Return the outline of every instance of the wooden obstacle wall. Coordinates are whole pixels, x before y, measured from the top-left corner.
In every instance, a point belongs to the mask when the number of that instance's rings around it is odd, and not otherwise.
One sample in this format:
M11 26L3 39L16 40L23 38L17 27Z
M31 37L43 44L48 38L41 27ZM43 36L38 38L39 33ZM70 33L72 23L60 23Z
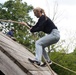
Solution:
M18 43L15 41L14 41L10 38L4 34L0 32L0 69L5 75L57 75L52 69L52 71L51 73L48 67L36 67L29 62L28 59L29 58L34 59L34 55L22 45ZM52 73L53 71L53 74Z

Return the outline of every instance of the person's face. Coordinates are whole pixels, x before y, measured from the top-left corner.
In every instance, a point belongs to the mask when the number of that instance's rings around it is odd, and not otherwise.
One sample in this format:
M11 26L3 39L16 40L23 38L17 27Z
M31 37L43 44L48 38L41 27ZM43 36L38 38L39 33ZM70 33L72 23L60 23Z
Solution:
M39 12L41 11L36 11L35 9L34 14L37 18L39 18L41 13Z

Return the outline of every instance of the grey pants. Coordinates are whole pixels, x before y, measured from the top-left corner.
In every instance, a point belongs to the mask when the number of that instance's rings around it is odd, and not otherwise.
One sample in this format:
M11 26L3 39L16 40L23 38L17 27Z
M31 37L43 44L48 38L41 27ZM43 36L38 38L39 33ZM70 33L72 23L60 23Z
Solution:
M36 53L35 60L41 62L42 57L42 53L43 54L46 60L49 61L50 61L50 59L46 51L45 52L45 47L47 47L58 42L60 38L60 35L58 30L57 29L53 29L51 33L43 37L36 41L35 45L36 49Z

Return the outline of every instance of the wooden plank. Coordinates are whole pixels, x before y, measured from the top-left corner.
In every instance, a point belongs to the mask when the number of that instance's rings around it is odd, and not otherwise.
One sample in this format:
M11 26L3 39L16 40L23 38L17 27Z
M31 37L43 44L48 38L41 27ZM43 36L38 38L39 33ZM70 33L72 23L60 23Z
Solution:
M26 56L22 54L22 56L20 52L15 52L11 50L9 50L11 49L6 47L3 49L7 49L7 52L12 56L21 64L25 67L29 69L27 70L43 70L41 71L45 70L49 70L46 66L45 68L39 67L39 69L38 69L31 64L28 60L28 57L30 57L31 59L31 56L26 57L28 56ZM19 56L19 54L20 54L20 55ZM28 65L29 65L29 66L28 67ZM33 68L30 68L31 67Z
M29 71L32 72L33 75L51 75L53 74L48 72L50 71L36 71L38 72L34 71ZM53 70L54 75L58 75L54 72Z
M13 63L15 62L13 62L4 54L0 51L0 70L6 75L28 75L22 71L16 64ZM7 62L7 60L8 60L8 61Z
M4 48L4 50L6 50L9 54L18 60L18 62L20 62L23 66L25 66L26 68L28 67L29 70L50 70L47 67L46 68L43 68L41 67L41 69L37 69L38 68L32 67L32 69L28 66L28 63L31 66L32 64L30 64L30 62L28 61L28 58L34 58L34 55L30 53L27 49L25 49L23 46L17 43L16 42L14 43L14 41L13 42L10 41L10 43L9 43L9 39L7 40L3 37L3 39L1 40L1 44L0 44ZM3 40L3 39L5 39ZM24 64L26 64L24 65ZM6 36L5 36L6 37ZM10 40L11 40L11 39ZM26 66L25 66L26 65Z
M32 53L28 51L25 47L18 43L14 41L5 35L1 33L0 34L0 47L2 48L1 51L5 53L6 57L7 56L14 62L16 66L20 66L18 67L25 72L27 72L25 70L29 71L28 72L27 75L30 75L31 72L33 75L51 75L53 74L50 74L49 69L48 67L43 67L45 68L41 67L37 68L28 61L28 58L34 59L35 57ZM54 72L53 70L54 75L58 75ZM14 60L12 60L12 59L13 59Z

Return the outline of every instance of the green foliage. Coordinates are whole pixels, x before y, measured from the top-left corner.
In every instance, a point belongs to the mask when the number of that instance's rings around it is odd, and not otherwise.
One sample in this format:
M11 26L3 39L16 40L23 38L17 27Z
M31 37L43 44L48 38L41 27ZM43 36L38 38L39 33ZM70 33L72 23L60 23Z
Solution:
M49 54L52 55L50 57L52 60L61 65L65 67L74 71L76 71L76 55L74 55L74 52L69 54L61 53L57 52L53 52ZM76 75L76 74L69 71L61 67L56 65L57 64L55 64L51 65L51 66L56 73L58 73L58 75Z
M27 22L31 24L34 24L34 22L30 16L29 17L29 12L31 12L33 8L33 6L29 5L28 6L26 2L23 3L22 0L9 0L7 1L3 4L0 3L0 19L8 20L12 20L20 22L25 21L23 22ZM13 26L15 30L14 35L14 36L18 42L24 45L25 45L30 48L31 44L30 41L31 43L32 37L32 36L30 32L27 27L22 25L8 22L1 22L3 25L4 27L2 28L6 30L7 28L8 30L12 28ZM33 44L32 46L34 47Z
M0 18L6 20L12 20L20 22L24 21L25 22L30 23L28 24L33 25L35 23L31 17L30 18L29 13L32 11L33 7L34 6L29 5L28 6L26 2L23 3L22 0L9 0L7 1L3 4L0 4L0 11L1 9L0 14ZM7 22L9 23L3 22L0 23L4 23L2 24L6 26L3 28L4 29L5 27L5 31L7 28L8 30L12 27L16 28L15 29L14 36L18 42L24 45L25 46L30 47L28 48L32 49L33 52L35 49L35 42L36 40L44 35L44 33L40 32L39 33L35 33L34 35L30 33L30 30L25 26L18 24Z
M22 0L10 0L6 2L5 2L3 6L3 8L2 15L5 15L1 18L6 19L10 20L8 19L10 19L18 21L24 21L28 20L27 17L29 17L29 12L34 8L32 6L28 6L26 2L24 3L22 3ZM3 13L4 10L6 12Z

